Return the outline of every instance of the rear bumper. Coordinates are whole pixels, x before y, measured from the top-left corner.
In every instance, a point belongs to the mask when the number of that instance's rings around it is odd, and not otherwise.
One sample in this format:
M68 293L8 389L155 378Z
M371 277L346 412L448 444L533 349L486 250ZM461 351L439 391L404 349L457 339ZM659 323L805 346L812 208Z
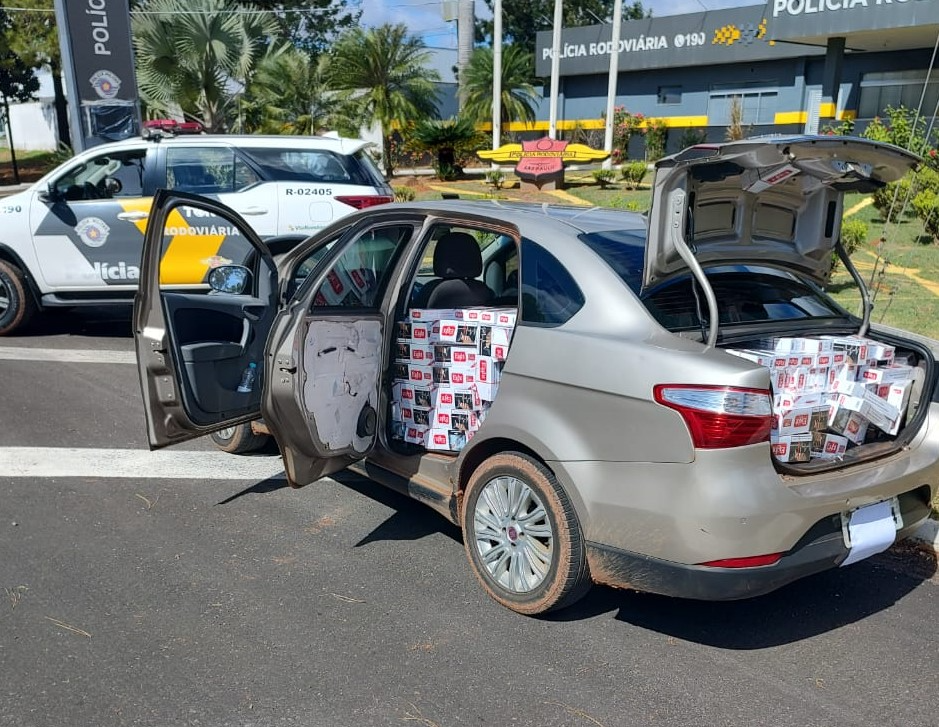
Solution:
M826 518L811 528L793 549L788 552L774 565L749 568L718 568L677 563L592 542L587 542L587 556L594 582L621 588L627 588L681 598L712 601L737 600L763 595L797 580L838 566L848 555L838 518ZM911 536L928 516L929 508L917 497L901 496L900 501L904 525L897 535L898 540Z

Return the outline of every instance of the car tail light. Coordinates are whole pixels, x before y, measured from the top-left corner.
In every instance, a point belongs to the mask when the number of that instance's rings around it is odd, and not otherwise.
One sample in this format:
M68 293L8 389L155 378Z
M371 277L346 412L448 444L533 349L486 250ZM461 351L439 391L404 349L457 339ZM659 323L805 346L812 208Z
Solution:
M394 201L393 196L385 195L339 195L333 199L358 209L363 209L373 206L390 203Z
M766 566L773 565L781 559L783 553L773 553L755 556L723 559L701 563L698 565L709 567L734 568L744 568Z
M772 402L769 390L720 386L665 384L654 387L654 397L657 402L680 413L689 429L695 448L709 449L737 447L767 441L772 427Z

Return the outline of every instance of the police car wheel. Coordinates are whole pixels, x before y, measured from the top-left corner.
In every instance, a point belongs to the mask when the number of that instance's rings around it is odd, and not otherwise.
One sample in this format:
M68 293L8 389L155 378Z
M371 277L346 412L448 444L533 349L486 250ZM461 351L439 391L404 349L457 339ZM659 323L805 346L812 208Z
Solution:
M7 262L0 260L0 336L6 335L23 326L31 319L36 310L36 304L24 275L20 269Z
M217 447L223 451L235 454L243 454L256 451L264 447L269 439L269 435L254 433L249 423L226 428L210 434L211 438Z

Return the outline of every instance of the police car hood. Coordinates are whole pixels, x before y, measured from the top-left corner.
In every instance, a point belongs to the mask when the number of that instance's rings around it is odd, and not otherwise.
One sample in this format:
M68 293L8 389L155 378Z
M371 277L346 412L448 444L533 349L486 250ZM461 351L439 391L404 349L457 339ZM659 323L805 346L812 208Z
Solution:
M839 239L845 192L873 192L917 166L920 158L898 147L853 137L827 136L790 136L693 146L656 164L643 282L647 288L688 270L691 254L702 265L756 263L792 270L824 283L831 269L833 249Z

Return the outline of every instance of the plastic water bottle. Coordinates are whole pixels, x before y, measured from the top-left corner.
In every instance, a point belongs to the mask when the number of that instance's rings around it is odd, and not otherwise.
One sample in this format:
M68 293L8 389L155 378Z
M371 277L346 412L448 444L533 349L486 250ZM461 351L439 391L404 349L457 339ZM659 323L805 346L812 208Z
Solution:
M253 389L257 372L257 366L255 362L250 362L248 366L244 370L240 385L238 386L237 391L241 393L250 393Z

